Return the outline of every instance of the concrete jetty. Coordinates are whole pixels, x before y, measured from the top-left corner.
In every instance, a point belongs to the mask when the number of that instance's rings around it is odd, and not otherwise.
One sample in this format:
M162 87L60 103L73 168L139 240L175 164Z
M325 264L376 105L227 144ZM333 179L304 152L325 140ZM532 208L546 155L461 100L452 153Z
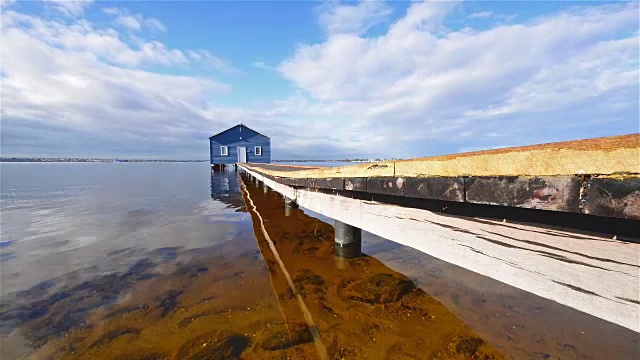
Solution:
M443 260L636 331L640 332L640 184L640 134L620 136L398 161L391 161L333 168L256 164L237 164L240 168L296 204L335 219L340 239L336 238L337 246L350 246L349 239L359 242L361 229L424 252Z
M246 167L258 172L282 184L299 187L349 191L465 203L494 205L586 214L627 219L640 220L640 134L627 135L457 154L441 156L338 167L298 167L247 163Z

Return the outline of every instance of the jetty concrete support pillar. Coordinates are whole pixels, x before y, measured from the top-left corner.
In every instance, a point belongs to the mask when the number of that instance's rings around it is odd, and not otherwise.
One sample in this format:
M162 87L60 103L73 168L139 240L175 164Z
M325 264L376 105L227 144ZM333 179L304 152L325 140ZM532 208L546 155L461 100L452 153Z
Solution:
M294 200L285 196L284 199L285 208L284 206L285 213L285 217L286 215L287 217L291 215L291 210L297 207L297 205Z
M335 221L335 252L336 256L349 259L357 257L361 255L361 229L336 220Z

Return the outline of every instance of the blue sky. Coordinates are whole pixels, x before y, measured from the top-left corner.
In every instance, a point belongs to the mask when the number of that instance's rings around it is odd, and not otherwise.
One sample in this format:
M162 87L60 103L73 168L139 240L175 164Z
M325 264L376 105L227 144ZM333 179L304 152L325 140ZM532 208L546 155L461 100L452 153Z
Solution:
M134 2L66 1L2 1L2 101L1 156L80 156L187 159L207 159L208 136L241 122L271 137L274 159L362 157L405 158L639 132L638 2L537 1L357 2L138 1Z

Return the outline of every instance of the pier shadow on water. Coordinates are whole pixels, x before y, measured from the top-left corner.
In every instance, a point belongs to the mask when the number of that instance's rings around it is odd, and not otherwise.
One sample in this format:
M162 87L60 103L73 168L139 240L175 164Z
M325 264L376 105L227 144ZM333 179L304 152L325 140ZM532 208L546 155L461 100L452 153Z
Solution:
M65 359L356 359L488 359L523 358L504 352L505 344L496 349L493 339L480 336L438 300L428 294L414 281L387 266L375 257L365 255L348 261L334 257L334 227L298 209L286 208L281 195L264 189L261 183L230 171L211 173L211 199L226 205L228 210L246 215L246 220L238 225L230 241L206 248L188 249L181 247L179 238L174 246L148 250L130 247L115 250L108 255L114 261L130 264L120 270L84 280L81 268L14 294L0 309L0 358ZM527 353L525 358L538 359L572 358L583 353L575 351L556 354L551 350ZM371 253L392 253L399 248L386 240L364 248ZM627 344L620 357L630 353ZM424 281L434 281L439 276L432 276ZM487 331L482 334L501 336Z

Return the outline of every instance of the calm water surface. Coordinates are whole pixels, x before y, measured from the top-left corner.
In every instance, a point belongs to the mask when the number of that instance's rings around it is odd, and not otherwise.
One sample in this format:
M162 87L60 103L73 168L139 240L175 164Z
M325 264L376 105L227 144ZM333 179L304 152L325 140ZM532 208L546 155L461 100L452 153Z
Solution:
M0 319L0 359L230 359L234 358L493 359L638 358L638 334L529 294L372 235L363 233L363 257L347 261L334 258L331 220L302 209L285 209L282 197L234 171L212 173L207 163L37 163L5 164L1 166Z

